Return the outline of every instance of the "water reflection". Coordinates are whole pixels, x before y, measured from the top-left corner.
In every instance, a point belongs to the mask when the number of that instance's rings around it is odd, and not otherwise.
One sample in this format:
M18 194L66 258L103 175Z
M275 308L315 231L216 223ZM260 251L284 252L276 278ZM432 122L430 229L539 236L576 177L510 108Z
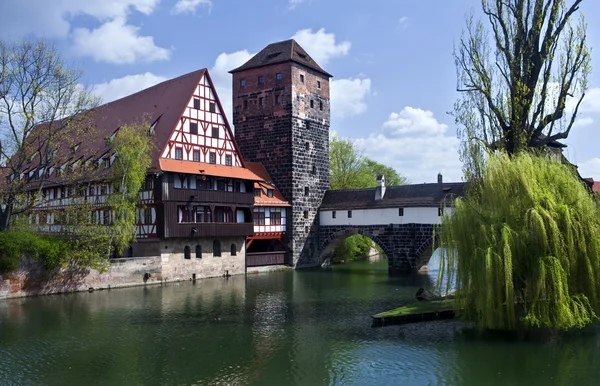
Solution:
M374 264L360 263L310 271L280 272L166 285L5 301L0 302L0 384L96 385L148 384L207 385L221 384L300 385L483 384L560 384L571 379L587 385L600 374L593 365L599 358L598 341L595 332L586 336L564 337L552 342L522 342L473 336L457 321L442 321L372 329L370 315L412 301L418 287L432 285L436 272L406 277L387 277L387 261Z

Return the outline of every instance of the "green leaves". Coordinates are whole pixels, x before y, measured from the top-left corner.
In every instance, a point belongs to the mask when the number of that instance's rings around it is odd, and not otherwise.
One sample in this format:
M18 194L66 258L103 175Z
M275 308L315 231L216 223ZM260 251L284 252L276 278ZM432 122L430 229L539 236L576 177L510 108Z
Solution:
M454 215L443 218L441 237L443 271L456 278L456 303L462 317L473 322L480 328L509 330L519 328L547 327L557 329L581 327L594 321L600 308L600 299L597 288L600 281L600 212L597 198L589 193L570 168L551 158L536 156L525 152L510 157L504 153L490 154L481 181L471 183L467 196L456 201ZM486 226L482 226L482 218L486 219Z

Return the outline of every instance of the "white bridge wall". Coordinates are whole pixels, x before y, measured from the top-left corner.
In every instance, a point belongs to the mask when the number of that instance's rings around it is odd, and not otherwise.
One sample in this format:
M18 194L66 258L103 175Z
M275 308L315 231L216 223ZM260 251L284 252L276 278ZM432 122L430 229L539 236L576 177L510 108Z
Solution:
M320 218L320 225L324 226L357 225L355 226L370 225L408 224L412 223L429 224L440 224L441 218L438 214L438 207L413 207L404 209L403 217L399 215L399 208L352 209L352 217L348 218L348 210L337 210L335 219L332 215L333 210L321 210L319 214ZM444 208L444 214L451 214L454 208Z

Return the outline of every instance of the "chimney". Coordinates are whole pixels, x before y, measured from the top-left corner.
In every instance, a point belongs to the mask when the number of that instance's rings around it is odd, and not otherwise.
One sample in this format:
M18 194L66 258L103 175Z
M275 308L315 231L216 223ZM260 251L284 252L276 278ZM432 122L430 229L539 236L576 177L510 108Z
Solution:
M443 182L443 177L440 171L437 176L437 180L438 184L442 184Z
M377 178L377 183L375 191L375 201L378 201L384 198L386 188L385 185L385 177L382 175L378 175Z

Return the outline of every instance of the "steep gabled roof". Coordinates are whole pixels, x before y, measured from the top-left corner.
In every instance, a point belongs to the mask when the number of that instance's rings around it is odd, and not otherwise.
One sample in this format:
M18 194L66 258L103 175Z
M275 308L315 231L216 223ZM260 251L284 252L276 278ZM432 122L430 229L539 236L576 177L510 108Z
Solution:
M292 206L285 199L277 187L273 184L270 176L266 170L263 164L255 162L246 162L246 167L255 174L260 177L262 181L255 182L254 187L258 189L273 189L273 197L264 196L258 197L255 196L255 206Z
M393 207L438 207L442 204L447 205L451 205L453 198L464 195L464 183L431 183L425 184L394 186L387 187L383 199L375 201L375 188L363 189L337 190L330 190L325 193L320 210L338 210L363 209Z
M309 68L321 73L329 77L333 76L323 69L322 69L294 39L287 40L270 44L240 67L230 71L230 73L233 73L241 71L289 61L295 62Z

